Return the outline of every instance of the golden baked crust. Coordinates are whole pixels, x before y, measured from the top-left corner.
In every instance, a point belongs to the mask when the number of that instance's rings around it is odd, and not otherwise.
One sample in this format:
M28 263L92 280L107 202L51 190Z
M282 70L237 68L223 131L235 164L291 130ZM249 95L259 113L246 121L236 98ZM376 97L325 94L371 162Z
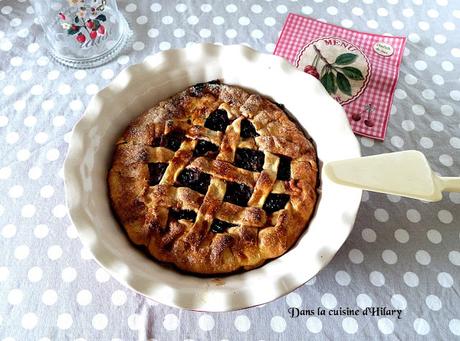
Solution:
M132 121L116 144L108 180L112 208L134 244L144 245L157 260L175 264L178 268L190 272L204 274L228 273L241 269L247 270L259 266L269 259L280 256L292 246L306 227L316 204L317 172L316 153L313 145L279 107L267 99L239 88L214 81L195 85L156 105Z

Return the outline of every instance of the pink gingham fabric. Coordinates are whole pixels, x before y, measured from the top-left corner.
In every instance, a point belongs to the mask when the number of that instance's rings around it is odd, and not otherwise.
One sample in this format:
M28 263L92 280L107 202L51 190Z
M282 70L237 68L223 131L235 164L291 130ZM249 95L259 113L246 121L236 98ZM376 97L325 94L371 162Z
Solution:
M346 40L359 47L368 58L372 69L371 77L363 93L350 103L343 105L353 131L357 134L377 139L383 140L385 137L393 96L398 79L400 66L406 39L405 37L387 36L360 32L325 23L313 19L290 13L288 16L274 51L274 54L284 57L295 66L297 53L308 43L318 38L332 36ZM375 110L371 115L374 122L373 126L369 127L364 124L364 120L356 121L352 119L352 115L363 111L367 104L372 104ZM390 56L381 56L374 51L374 44L381 42L391 45L395 52Z

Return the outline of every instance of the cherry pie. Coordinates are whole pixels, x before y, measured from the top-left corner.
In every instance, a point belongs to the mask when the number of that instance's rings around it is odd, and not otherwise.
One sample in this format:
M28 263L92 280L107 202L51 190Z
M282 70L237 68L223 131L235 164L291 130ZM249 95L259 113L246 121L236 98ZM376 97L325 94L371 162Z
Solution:
M314 209L317 197L317 170L316 153L313 145L278 105L256 94L252 94L240 88L213 81L197 84L158 104L132 121L116 145L108 180L112 208L133 242L145 246L157 260L174 264L179 268L189 272L205 274L227 273L242 269L246 270L259 266L269 259L280 256L292 246L306 227Z

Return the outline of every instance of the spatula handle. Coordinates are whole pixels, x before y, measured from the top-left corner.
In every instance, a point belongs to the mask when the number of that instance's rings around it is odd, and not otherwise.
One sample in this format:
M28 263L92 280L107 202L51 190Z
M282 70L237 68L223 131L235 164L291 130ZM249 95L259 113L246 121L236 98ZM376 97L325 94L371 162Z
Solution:
M442 189L442 191L455 192L460 192L460 177L440 177Z

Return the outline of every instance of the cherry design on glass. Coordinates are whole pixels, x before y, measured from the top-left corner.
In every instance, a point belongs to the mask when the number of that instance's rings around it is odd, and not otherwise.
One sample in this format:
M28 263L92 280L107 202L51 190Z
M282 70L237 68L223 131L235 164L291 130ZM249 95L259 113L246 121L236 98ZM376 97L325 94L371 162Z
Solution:
M104 36L106 33L106 29L103 23L108 19L102 12L105 10L106 0L102 0L99 4L97 0L92 0L93 4L91 5L86 5L84 0L68 0L68 2L71 7L77 9L72 13L67 15L62 12L58 13L61 23L62 28L67 31L68 35L74 36L77 41L83 45L89 38L93 41L99 36Z

